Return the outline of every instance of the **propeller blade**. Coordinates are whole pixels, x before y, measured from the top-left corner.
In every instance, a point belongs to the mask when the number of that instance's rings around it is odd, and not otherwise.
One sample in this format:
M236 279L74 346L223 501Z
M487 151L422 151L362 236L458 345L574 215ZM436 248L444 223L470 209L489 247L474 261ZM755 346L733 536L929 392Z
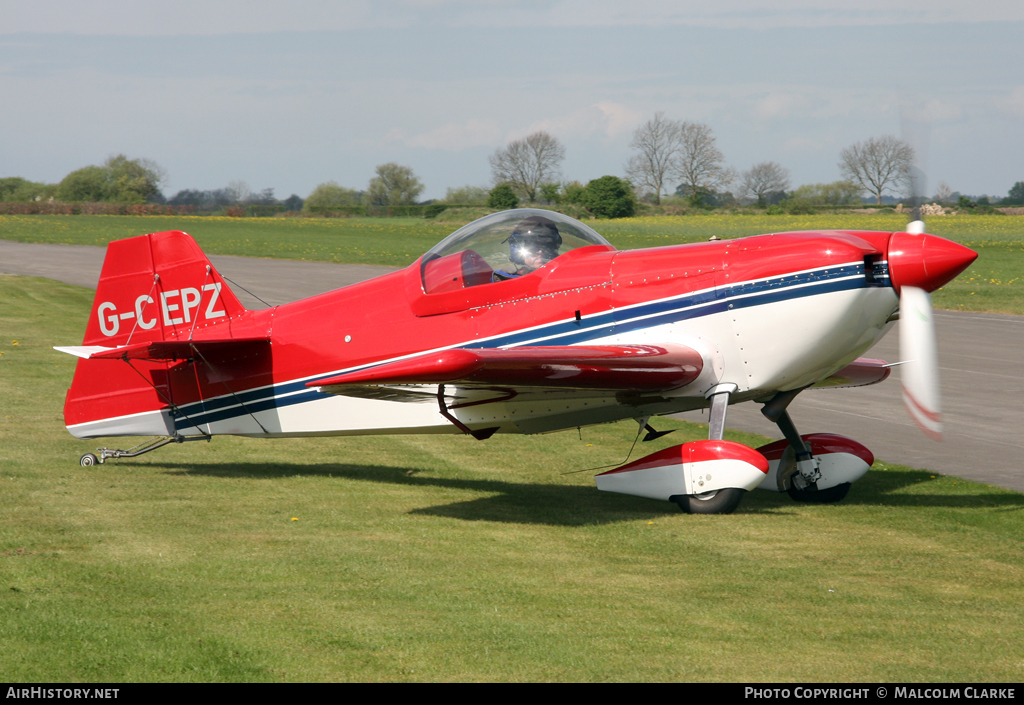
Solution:
M904 402L912 418L925 433L936 440L942 440L941 399L935 326L930 294L923 289L911 286L903 286L901 290L899 323L900 347L900 358L906 362L900 368Z

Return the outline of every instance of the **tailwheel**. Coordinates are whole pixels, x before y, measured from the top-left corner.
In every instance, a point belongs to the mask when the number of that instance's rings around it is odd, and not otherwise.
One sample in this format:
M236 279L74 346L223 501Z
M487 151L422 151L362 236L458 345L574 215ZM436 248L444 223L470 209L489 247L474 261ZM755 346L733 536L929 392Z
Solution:
M746 492L745 490L736 488L727 488L695 495L675 495L669 499L676 503L682 511L691 514L729 514L735 511Z
M791 483L787 491L791 498L795 501L820 504L827 504L839 502L844 499L849 491L851 484L847 482L822 490L814 489L810 487L803 489L798 489L795 485Z
M99 455L88 453L80 457L80 466L85 467L91 467L97 464L102 464L109 459L131 458L139 456L157 449L171 443L181 443L202 440L210 441L212 436L205 433L197 436L179 436L159 437L145 441L127 450L104 448L97 449Z

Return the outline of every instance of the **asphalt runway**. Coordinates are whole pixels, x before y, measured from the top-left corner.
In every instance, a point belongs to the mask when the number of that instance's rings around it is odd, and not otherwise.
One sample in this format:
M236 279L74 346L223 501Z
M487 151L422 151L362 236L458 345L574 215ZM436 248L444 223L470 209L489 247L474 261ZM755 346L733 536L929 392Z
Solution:
M903 407L897 369L885 383L864 388L837 390L808 390L790 405L790 414L801 433L835 432L863 442L881 460L966 478L1024 492L1024 362L1024 317L940 311L936 313L943 392L945 439L941 443L930 440L915 426ZM385 267L274 260L212 255L210 259L230 282L243 304L250 308L282 304L327 291L395 270ZM0 240L0 274L38 276L95 289L106 248L82 246L26 244ZM781 438L779 429L762 417L756 404L729 407L728 427ZM895 329L867 355L892 362L898 360L898 333ZM707 421L699 411L679 416L692 421ZM70 344L80 341L55 341Z
M264 259L218 255L207 255L220 273L232 282L232 290L247 309L258 309L287 303L345 286L397 270L391 267L363 265L343 265L315 262ZM71 284L95 289L98 284L106 247L17 243L0 239L0 273L44 277Z

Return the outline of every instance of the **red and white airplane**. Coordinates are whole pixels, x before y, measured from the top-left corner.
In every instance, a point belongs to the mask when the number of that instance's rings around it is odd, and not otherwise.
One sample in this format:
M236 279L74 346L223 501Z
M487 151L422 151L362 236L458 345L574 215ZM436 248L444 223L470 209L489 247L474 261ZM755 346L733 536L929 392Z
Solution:
M935 346L929 294L962 272L978 255L958 244L923 232L923 225L898 233L850 231L795 232L620 252L587 225L552 211L523 209L491 214L458 230L404 270L303 300L262 310L246 310L190 236L173 230L110 243L82 346L56 348L81 358L63 409L68 430L78 438L145 435L159 438L126 451L104 448L81 457L82 466L141 454L166 444L227 434L262 438L401 433L466 433L483 440L495 433L535 434L633 418L656 437L648 422L654 416L710 407L710 439L678 445L596 477L598 489L673 501L692 513L729 513L753 487L787 492L800 501L838 501L874 462L870 451L855 441L831 434L799 435L785 409L797 394L810 387L863 385L882 381L890 372L884 361L859 358L900 319L905 400L918 425L934 437L941 433ZM763 403L763 413L778 424L786 439L758 449L722 440L728 405L747 401Z

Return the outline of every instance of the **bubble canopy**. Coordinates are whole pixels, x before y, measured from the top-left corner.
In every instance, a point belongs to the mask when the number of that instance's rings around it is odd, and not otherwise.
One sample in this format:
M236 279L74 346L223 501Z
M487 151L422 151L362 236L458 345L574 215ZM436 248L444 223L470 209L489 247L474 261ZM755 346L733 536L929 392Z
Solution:
M421 261L421 273L424 291L429 294L484 284L496 283L542 270L551 261L571 250L592 246L614 249L611 244L595 231L577 220L557 212L538 209L516 209L485 216L457 230L425 254Z

